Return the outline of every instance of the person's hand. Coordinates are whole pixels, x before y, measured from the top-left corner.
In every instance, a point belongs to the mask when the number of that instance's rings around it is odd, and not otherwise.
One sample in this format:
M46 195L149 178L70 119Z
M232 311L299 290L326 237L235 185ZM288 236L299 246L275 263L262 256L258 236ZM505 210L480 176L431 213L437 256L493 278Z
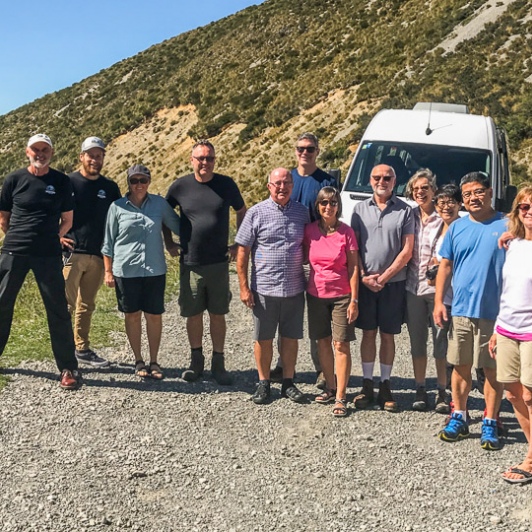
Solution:
M236 259L238 248L238 244L234 244L230 246L228 246L228 251L231 263L232 262L236 260Z
M362 281L367 288L376 293L380 291L384 286L385 285L378 283L379 274L373 274L371 275L365 275L362 279Z
M498 242L498 247L507 251L509 247L509 243L515 238L513 234L508 231L506 231L499 237Z
M347 316L348 322L349 324L354 322L357 318L359 313L358 307L358 303L354 302L356 301L351 301L348 307L347 312Z
M75 243L73 239L70 239L65 237L61 237L60 240L61 246L71 252L74 250L74 245Z
M255 303L254 304L254 299L252 291L248 288L242 288L240 292L240 298L244 305L249 308L253 308Z
M490 338L489 343L489 351L491 358L496 359L497 343L497 334L494 333Z
M106 286L110 288L114 288L115 286L115 280L113 275L112 272L105 272L104 277L104 282Z
M171 244L167 244L166 247L167 252L168 252L171 257L176 257L180 255L181 249L180 245L178 243L172 242Z
M447 322L449 318L447 313L447 309L443 303L439 305L435 304L433 314L433 319L436 326L440 328L444 327L445 322Z

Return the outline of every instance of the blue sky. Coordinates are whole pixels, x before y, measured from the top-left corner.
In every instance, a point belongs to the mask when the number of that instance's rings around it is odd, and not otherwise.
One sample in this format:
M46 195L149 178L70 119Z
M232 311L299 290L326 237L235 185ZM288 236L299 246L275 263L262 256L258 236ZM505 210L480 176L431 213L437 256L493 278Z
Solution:
M49 93L66 87L164 40L237 12L249 6L260 4L263 0L106 0L99 2L92 2L76 0L54 0L50 2L30 0L6 0L1 8L0 25L0 116Z

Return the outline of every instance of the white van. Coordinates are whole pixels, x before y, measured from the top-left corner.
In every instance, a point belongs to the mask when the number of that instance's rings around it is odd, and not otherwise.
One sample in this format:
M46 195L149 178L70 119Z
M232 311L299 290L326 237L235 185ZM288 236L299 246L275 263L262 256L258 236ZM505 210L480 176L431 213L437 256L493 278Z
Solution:
M403 200L408 179L420 168L429 168L437 177L438 187L450 182L459 184L461 177L472 171L483 171L489 175L494 189L494 207L501 211L508 211L517 189L510 184L506 138L504 131L496 126L490 117L469 114L466 105L434 103L417 103L413 110L382 110L377 113L365 131L350 167L342 189L343 221L350 223L354 204L371 196L370 176L371 170L375 165L383 163L394 167L397 177L395 192Z

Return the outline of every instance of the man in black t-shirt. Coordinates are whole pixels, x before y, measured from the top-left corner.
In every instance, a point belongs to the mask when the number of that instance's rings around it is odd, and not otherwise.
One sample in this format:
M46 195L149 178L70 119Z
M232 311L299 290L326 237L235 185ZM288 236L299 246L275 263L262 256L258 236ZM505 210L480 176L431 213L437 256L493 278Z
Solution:
M229 226L229 214L231 206L236 212L237 229L242 221L246 211L245 203L236 184L231 178L214 172L215 160L214 146L208 141L203 140L195 144L192 150L191 161L195 173L179 178L170 186L166 199L173 208L179 206L181 217L180 244L181 251L179 302L182 316L187 317L187 330L191 351L191 365L183 374L183 379L194 382L203 374L204 360L202 344L203 332L203 314L207 310L209 314L213 354L211 372L218 384L229 385L232 381L225 369L224 348L226 329L225 316L229 311L230 294L229 287L228 250L233 259L236 254L236 245L228 248ZM168 251L173 255L177 254L177 245L173 242L169 231L165 230L165 240Z
M95 302L98 291L103 284L104 268L101 251L107 214L110 205L121 196L118 185L100 174L105 156L105 144L100 138L92 136L85 139L82 143L80 157L81 166L79 171L69 174L74 193L74 209L73 226L61 240L64 252L64 266L63 271L69 312L74 314L74 337L77 361L96 367L109 367L109 362L96 354L90 347L89 335L92 315L95 308Z
M33 271L46 311L53 353L60 372L60 386L65 389L76 389L80 383L80 374L77 369L78 365L74 352L74 342L70 315L67 308L64 281L61 272L62 267L60 238L64 236L72 225L73 209L72 187L68 176L49 167L53 151L52 142L46 134L36 134L29 139L26 150L29 161L29 167L11 173L5 178L0 194L0 227L5 234L4 242L0 254L0 354L2 354L9 338L15 302L29 269Z

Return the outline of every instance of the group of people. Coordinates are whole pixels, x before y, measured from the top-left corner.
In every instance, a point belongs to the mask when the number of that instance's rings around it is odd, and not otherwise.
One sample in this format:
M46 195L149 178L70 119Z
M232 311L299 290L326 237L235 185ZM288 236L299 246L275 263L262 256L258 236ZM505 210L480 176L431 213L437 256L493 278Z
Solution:
M29 166L6 176L0 194L0 226L6 235L0 255L0 354L8 341L16 297L29 270L33 270L46 309L53 352L60 372L60 387L73 390L80 385L79 362L105 368L110 363L92 350L88 337L99 286L114 287L139 378L164 379L158 356L162 327L166 266L164 250L180 258L180 314L185 318L191 361L181 378L192 383L204 374L203 319L207 311L212 345L211 374L221 386L233 383L225 367L224 348L230 298L228 261L236 257L241 301L252 310L254 325L254 352L259 381L251 400L260 405L271 400L271 382L281 382L281 395L297 403L307 399L293 382L306 305L312 358L321 392L315 398L316 403L333 405L332 415L343 418L349 413L346 392L352 364L350 344L355 338L355 326L363 331L360 346L363 382L352 403L361 410L375 403L390 413L398 410L390 382L395 354L395 338L406 321L410 338L416 392L413 410L428 410L430 403L426 387L429 329L432 336L437 378L436 411L450 415L439 439L452 443L469 436L467 404L473 366L484 371L485 408L480 443L485 450L501 448L498 415L504 386L530 445L526 459L503 474L508 483L532 481L532 446L530 430L532 415L532 270L527 267L532 237L532 186L519 191L508 219L493 209L489 176L479 171L462 176L459 185L438 186L431 169L420 169L409 179L406 196L416 204L415 208L395 196L396 173L390 164L379 164L371 170L372 197L356 204L349 223L342 222L342 203L337 180L316 166L320 143L314 134L304 132L295 143L296 168L276 168L268 175L268 198L248 209L234 180L214 171L216 157L214 145L205 139L193 145L190 161L194 172L173 182L165 198L148 193L152 173L140 163L127 170L128 191L122 197L117 184L102 175L106 145L96 136L82 142L79 171L67 176L49 167L54 150L51 139L42 133L30 137L26 149ZM150 361L146 365L141 349L142 314L145 318ZM236 211L236 243L228 246L230 209ZM380 377L376 398L373 383L378 346ZM450 367L452 399L445 390ZM281 356L272 370L275 346ZM462 203L468 214L458 216Z

